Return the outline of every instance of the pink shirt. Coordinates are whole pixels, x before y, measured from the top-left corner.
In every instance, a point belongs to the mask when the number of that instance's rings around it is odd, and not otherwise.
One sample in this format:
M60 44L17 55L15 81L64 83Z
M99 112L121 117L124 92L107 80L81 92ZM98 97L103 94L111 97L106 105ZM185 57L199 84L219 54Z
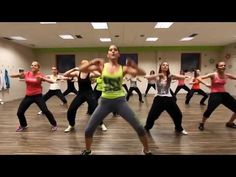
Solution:
M200 88L200 84L199 80L198 80L194 78L193 81L194 82L196 82L192 85L192 89L197 90L201 89Z
M225 90L224 86L226 82L226 78L225 76L222 80L219 76L218 73L215 73L215 74L212 79L211 93L224 92L225 92Z
M36 76L40 76L45 77L42 73L39 73L35 75L33 75L32 71L28 71L24 72L26 87L26 94L27 96L31 96L39 94L42 94L42 90L41 81L38 81L36 77Z
M183 79L179 80L178 81L178 86L182 86L185 85L185 80Z

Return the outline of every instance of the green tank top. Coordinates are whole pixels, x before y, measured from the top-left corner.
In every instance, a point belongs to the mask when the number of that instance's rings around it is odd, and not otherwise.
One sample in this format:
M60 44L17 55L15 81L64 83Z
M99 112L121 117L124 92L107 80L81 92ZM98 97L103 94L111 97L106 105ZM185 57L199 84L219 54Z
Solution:
M96 90L101 91L103 91L103 87L104 89L102 79L101 77L98 77L96 80L97 85Z
M115 73L112 74L108 72L108 63L105 63L104 66L102 73L102 76L103 88L101 97L104 98L109 99L113 99L125 96L125 93L123 87L122 89L123 75L123 69L121 65L119 69L119 70Z

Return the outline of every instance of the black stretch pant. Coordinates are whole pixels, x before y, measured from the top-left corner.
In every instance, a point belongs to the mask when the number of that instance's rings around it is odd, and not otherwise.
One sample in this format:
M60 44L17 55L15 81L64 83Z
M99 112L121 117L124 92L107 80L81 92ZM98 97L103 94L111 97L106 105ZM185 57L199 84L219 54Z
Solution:
M138 87L130 87L128 93L126 97L126 100L129 101L129 97L131 96L133 90L137 92L135 93L137 93L139 97L139 101L141 102L142 100L142 96L140 91Z
M21 102L18 109L17 114L20 124L22 127L26 127L27 125L27 123L25 115L26 110L30 107L31 104L36 103L41 110L46 116L51 125L56 126L57 124L57 123L53 115L48 109L44 100L42 94L38 94L38 95L29 96L25 96L23 100Z
M177 86L176 90L175 90L174 94L177 95L178 92L182 89L183 89L189 93L190 89L185 85L180 85L182 86Z
M64 95L62 93L60 89L56 89L58 90L49 90L44 96L43 94L43 98L45 102L53 96L55 95L56 96L64 103L67 103L67 100L66 100Z
M74 88L66 88L68 89L64 91L63 94L65 96L72 92L76 94L79 92Z
M186 99L185 104L189 104L190 100L196 91L197 92L199 92L197 93L203 96L203 97L200 102L200 104L204 104L205 100L209 97L208 96L202 89L197 90L191 89L188 93L186 97Z
M147 95L149 90L150 90L151 86L152 87L156 90L156 86L155 88L156 85L154 84L150 84L148 83L145 93L145 95Z
M213 111L221 104L222 104L229 109L235 113L236 113L236 101L229 93L225 92L221 92L217 93L210 93L210 97L208 101L208 105L206 110L203 115L204 117L209 118Z
M94 95L93 91L92 90L90 91L82 92L78 92L77 96L75 97L71 103L67 112L67 120L68 120L70 125L73 126L75 125L75 121L77 110L84 102L87 102L89 107L89 111L92 111L88 113L91 115L93 113L98 104L97 100Z

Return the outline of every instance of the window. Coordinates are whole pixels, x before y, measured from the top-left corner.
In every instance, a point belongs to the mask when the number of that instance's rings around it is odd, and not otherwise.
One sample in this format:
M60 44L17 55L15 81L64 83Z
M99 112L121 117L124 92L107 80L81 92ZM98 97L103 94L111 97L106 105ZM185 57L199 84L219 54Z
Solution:
M58 70L59 73L63 73L75 67L75 55L56 55L56 63Z
M200 53L182 53L181 56L181 70L188 71L193 71L195 69L201 69L200 66Z
M119 64L124 65L126 65L126 60L128 59L133 60L137 65L138 63L138 54L120 54L119 63Z

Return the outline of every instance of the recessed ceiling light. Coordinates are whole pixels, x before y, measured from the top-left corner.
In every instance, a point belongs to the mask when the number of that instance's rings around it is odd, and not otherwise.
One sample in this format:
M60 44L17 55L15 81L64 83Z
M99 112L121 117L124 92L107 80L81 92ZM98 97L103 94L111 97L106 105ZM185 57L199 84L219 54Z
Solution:
M179 41L189 41L193 39L193 37L186 37L184 38L183 38Z
M107 23L103 22L102 23L94 22L92 23L91 23L94 29L108 29L108 27Z
M19 36L11 36L10 39L15 40L27 40L23 37Z
M155 28L168 28L174 23L172 22L158 22L155 26Z
M146 41L157 41L159 39L156 37L150 37L146 38Z
M111 38L100 38L100 41L103 42L111 42Z
M56 24L56 22L40 22L40 24Z
M75 38L71 35L58 35L63 39L73 39Z

